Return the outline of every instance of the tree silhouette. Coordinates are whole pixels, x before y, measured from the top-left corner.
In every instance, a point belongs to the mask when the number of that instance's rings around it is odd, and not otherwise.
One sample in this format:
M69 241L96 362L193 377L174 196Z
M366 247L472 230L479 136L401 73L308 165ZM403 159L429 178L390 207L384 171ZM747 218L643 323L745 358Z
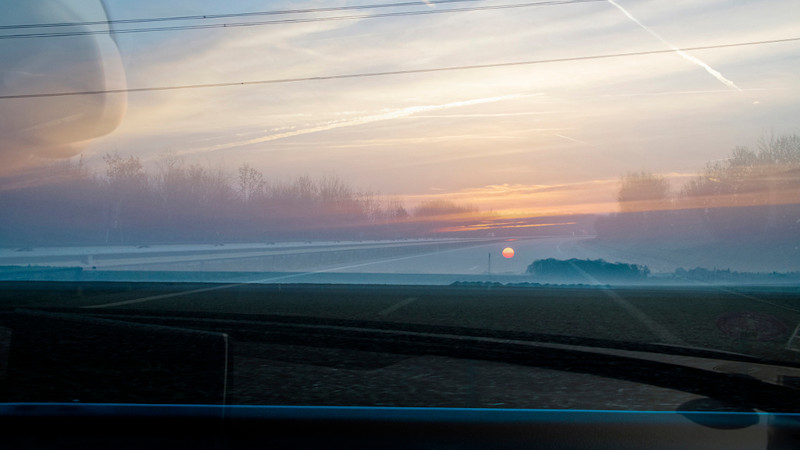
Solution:
M662 176L643 171L641 172L632 172L622 177L620 187L617 198L622 212L650 211L665 209L669 204L669 182Z
M136 209L146 201L148 186L147 176L138 157L132 156L124 157L116 153L103 155L103 160L106 164L106 177L105 181L109 198L106 222L105 243L110 243L112 239L120 243L125 242L125 233L135 220L144 218L142 214L137 214Z
M446 218L456 218L460 216L468 215L477 212L476 208L466 205L461 205L453 201L441 199L426 200L416 207L414 211L414 216L421 218L433 218L437 217Z
M703 174L689 181L682 190L682 202L686 207L703 209L705 223L719 236L725 238L740 238L745 235L754 236L770 230L782 233L790 233L796 230L796 221L800 216L797 205L800 201L800 135L787 135L778 137L772 136L761 138L755 151L745 147L736 147L728 158L707 164Z
M262 172L245 163L238 168L238 183L239 193L244 203L247 204L263 196L266 185Z

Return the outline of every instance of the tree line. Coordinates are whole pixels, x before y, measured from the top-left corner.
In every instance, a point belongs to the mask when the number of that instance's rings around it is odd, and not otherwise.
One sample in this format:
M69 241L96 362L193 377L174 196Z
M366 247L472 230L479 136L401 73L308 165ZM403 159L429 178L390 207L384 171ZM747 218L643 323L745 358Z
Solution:
M104 171L93 171L81 159L58 162L32 172L6 177L0 181L0 208L4 212L0 224L0 245L123 244L257 242L293 239L350 239L411 237L428 235L445 224L470 222L468 215L476 212L473 208L445 200L430 200L410 210L398 196L385 198L377 193L358 189L336 176L315 178L305 175L284 181L270 181L255 167L244 163L232 174L222 169L187 163L178 158L168 157L158 163L155 170L147 171L138 157L107 153L104 157Z
M536 260L527 267L526 273L532 275L545 278L566 279L576 279L590 281L600 281L604 282L611 281L641 281L646 279L650 273L648 266L632 264L608 262L602 259L592 260L577 259L561 260L549 258Z
M615 239L649 238L655 236L702 237L720 240L743 239L800 240L800 136L796 135L763 137L754 148L736 147L727 158L707 163L702 172L689 180L676 190L670 189L670 184L664 176L647 172L633 172L622 177L617 198L621 212L597 219L595 226L598 237Z

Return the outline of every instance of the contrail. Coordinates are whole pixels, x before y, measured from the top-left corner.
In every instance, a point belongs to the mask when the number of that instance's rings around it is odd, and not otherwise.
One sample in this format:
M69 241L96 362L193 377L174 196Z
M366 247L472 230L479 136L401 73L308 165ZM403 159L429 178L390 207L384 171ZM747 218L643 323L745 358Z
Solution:
M617 8L631 20L639 26L685 59L701 67L718 80L731 89L741 90L737 85L730 80L726 78L720 73L701 60L672 45L658 34L647 27L633 16L624 8L614 0L608 0L608 2Z
M554 134L554 136L570 141L577 143L584 144L588 144L587 142L576 139L565 135L559 134Z
M180 154L186 154L220 150L262 143L302 135L326 131L344 127L362 125L375 122L402 118L425 112L491 103L524 97L520 94L509 95L453 102L442 104L415 106L359 117L353 119L332 121L308 128L297 129L275 134L269 134L260 137L187 150L176 152Z

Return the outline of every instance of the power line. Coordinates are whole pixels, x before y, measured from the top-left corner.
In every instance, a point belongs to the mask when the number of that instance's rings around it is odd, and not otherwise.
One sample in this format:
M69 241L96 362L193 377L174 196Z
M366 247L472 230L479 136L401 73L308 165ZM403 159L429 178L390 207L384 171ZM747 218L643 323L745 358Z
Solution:
M0 26L0 30L15 29L63 27L143 23L196 20L208 20L228 18L260 16L295 14L301 14L355 10L362 10L384 8L416 6L425 6L443 4L470 2L479 2L485 0L440 0L428 2L418 1L363 5L317 8L285 10L261 11L237 13L172 16L162 17L130 19L121 19L98 21L52 23L9 25Z
M373 72L294 78L218 83L153 87L84 91L9 95L0 96L0 99L14 99L69 96L160 91L210 88L302 82L361 78L426 73L457 71L556 63L650 55L674 53L678 51L684 52L760 45L800 41L800 36L790 38L690 47L674 49L605 54L551 59L508 62L420 69L414 69L380 72Z
M552 0L527 3L443 9L433 9L364 15L355 15L309 18L299 18L264 21L190 25L183 25L143 28L134 28L111 30L74 31L0 35L0 40L9 39L65 37L110 34L118 35L124 34L172 31L198 30L222 28L234 28L258 26L307 23L318 22L384 18L466 12L550 6L597 2L603 2L607 0Z

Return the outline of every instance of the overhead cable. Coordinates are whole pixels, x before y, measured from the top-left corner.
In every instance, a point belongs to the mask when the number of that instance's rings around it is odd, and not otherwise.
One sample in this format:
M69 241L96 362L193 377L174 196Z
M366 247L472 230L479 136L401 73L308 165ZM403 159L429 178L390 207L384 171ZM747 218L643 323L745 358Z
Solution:
M0 99L13 99L51 97L124 93L214 88L225 87L304 82L361 78L426 73L484 69L531 65L604 59L627 57L673 53L749 46L793 42L800 41L800 36L790 38L733 43L660 50L604 54L550 59L507 62L472 65L402 70L379 72L367 72L347 74L263 80L168 86L85 91L0 95Z
M320 22L386 18L453 13L538 7L597 2L603 2L607 0L553 0L516 4L512 4L472 7L441 9L427 9L423 10L373 14L301 18L261 21L169 26L141 28L113 29L74 31L27 33L0 35L0 40L11 39L36 38L51 38L111 34L116 35L138 33L214 29L223 28L235 28L274 25L281 25Z
M0 25L0 30L15 29L38 28L105 25L176 21L199 20L208 20L243 17L312 13L385 8L417 6L433 6L441 4L472 2L480 2L486 0L439 0L435 1L416 1L362 5L316 8L245 12L235 13L172 16L147 18L125 19L119 19L99 21L69 22L9 25Z

